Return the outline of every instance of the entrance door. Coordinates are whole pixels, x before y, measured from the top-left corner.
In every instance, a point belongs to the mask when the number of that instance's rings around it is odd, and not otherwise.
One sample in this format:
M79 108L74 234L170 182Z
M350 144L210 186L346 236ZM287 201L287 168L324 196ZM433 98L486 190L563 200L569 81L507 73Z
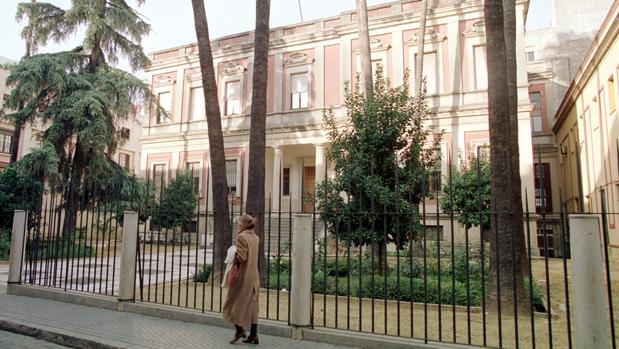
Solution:
M309 213L313 212L314 208L315 181L315 166L305 166L303 174L303 191L302 195L303 205L303 213Z

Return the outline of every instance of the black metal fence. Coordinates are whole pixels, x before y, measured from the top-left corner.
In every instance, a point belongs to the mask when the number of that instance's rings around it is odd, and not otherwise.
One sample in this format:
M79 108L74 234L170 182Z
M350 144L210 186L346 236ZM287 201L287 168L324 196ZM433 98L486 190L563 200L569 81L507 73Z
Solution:
M312 261L312 326L412 338L428 342L445 342L492 347L529 347L572 348L574 337L569 230L566 213L531 212L527 206L522 217L526 244L524 260L511 260L512 265L523 263L523 273L503 275L493 267L493 261L504 258L492 244L499 242L496 230L469 224L468 220L514 213L496 212L491 210L447 211L440 206L447 194L435 183L435 190L425 194L413 219L405 219L402 212L375 207L371 210L350 210L338 213L339 221L333 225L333 212L322 211L315 198L312 213L314 247ZM59 193L47 192L42 198L40 209L32 211L28 220L23 265L22 283L114 296L118 288L122 227L121 213L125 204L120 200L82 205L76 210L68 210ZM147 208L139 215L135 294L136 301L193 309L203 312L221 312L227 292L216 276L223 274L225 265L216 263L213 248L220 237L215 235L207 185L188 221L181 226L167 227L152 218L160 213ZM292 209L291 196L268 199L264 220L265 267L260 294L260 317L289 323L292 260L291 249L294 210L271 209L288 199ZM601 220L605 264L601 267L606 278L611 336L615 348L615 310L618 268L609 255L609 231L618 214L607 212L603 201L601 213L593 214ZM246 210L241 198L230 197L229 215L233 228L235 218ZM359 233L360 221L370 222L375 239L370 243ZM493 302L491 296L501 299L510 289L523 290L506 307L504 302ZM164 182L157 191L160 201ZM396 235L387 225L398 227ZM72 224L65 224L70 215ZM507 284L500 279L511 278Z

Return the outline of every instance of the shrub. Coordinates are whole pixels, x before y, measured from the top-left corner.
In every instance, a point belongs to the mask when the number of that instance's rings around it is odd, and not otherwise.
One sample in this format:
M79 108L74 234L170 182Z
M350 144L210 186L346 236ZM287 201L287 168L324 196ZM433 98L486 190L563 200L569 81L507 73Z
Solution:
M49 241L41 240L28 240L26 247L26 252L27 258L39 260L52 259L74 258L78 258L96 256L96 251L92 247L81 242L77 242L69 238L63 238Z
M208 282L210 276L212 271L212 265L208 264L204 264L199 266L197 271L192 277L194 282L199 283L204 283Z
M7 230L0 230L0 260L7 260L9 256L9 253L11 241L10 232Z

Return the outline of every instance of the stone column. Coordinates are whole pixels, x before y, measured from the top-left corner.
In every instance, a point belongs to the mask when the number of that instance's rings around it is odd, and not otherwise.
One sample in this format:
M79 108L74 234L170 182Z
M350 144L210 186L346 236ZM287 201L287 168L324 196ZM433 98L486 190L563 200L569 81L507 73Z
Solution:
M11 284L19 284L21 279L21 273L24 256L24 246L27 218L27 212L23 210L15 210L14 213L12 229L12 236L10 250L10 252L8 281L9 289Z
M324 180L326 172L326 162L324 150L324 144L315 144L315 182L316 186Z
M282 160L282 151L281 147L277 146L274 149L273 172L272 192L271 201L272 212L277 212L280 210L279 201L281 186Z
M292 250L291 293L290 323L293 328L292 335L294 339L302 339L302 328L309 327L311 323L311 282L312 278L311 273L313 242L311 228L312 230L312 216L308 214L295 214L293 218Z
M570 244L572 264L572 274L573 302L575 326L575 348L610 348L609 329L608 296L605 290L605 283L603 274L604 264L602 253L598 216L590 215L575 214L569 216L570 234Z
M119 282L118 301L130 301L134 299L135 276L136 262L136 253L138 245L138 213L131 211L125 211L123 221L123 229L121 257L120 263Z

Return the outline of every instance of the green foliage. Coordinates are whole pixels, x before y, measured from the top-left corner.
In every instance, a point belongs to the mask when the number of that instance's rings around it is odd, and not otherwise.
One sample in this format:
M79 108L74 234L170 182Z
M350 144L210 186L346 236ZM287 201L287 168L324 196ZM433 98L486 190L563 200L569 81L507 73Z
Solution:
M12 226L14 210L19 209L27 210L31 212L29 216L29 225L33 224L36 217L35 212L40 204L40 197L43 191L42 185L14 167L10 166L0 173L0 229L8 229L10 234L10 230Z
M198 267L197 273L195 273L192 277L193 281L197 283L204 283L208 282L210 276L212 271L212 265L208 264L203 264Z
M321 183L317 188L318 209L331 234L339 234L340 239L358 245L394 243L401 247L414 237L419 228L419 203L427 194L422 185L440 158L438 147L439 137L433 137L427 122L429 111L424 96L410 97L406 78L402 87L392 88L379 66L376 72L374 98L370 100L360 92L359 85L352 91L346 86L346 102L347 117L343 128L331 110L325 113L324 119L330 144L327 155L334 168L335 178Z
M458 214L457 218L458 222L468 228L481 225L485 229L490 229L490 216L489 214L491 202L490 171L489 157L481 155L480 158L472 158L470 162L462 161L459 168L453 170L451 189L448 182L443 188L444 195L441 199L441 206L444 212L453 212Z
M22 33L33 51L51 41L62 42L85 28L81 45L69 51L41 54L24 57L19 63L11 66L6 83L13 88L5 106L6 118L17 125L37 121L47 126L42 136L41 146L20 160L17 166L32 178L43 178L65 196L65 208L76 209L79 187L87 187L88 200L80 200L80 205L91 205L93 201L114 196L118 200L118 191L128 191L124 184L109 188L115 180L128 178L119 175L119 167L111 159L117 148L124 141L120 125L121 121L136 118L138 105L148 105L157 101L147 84L131 74L108 65L118 62L119 57L126 57L133 69L144 69L150 63L141 46L141 39L150 32L150 27L136 11L123 0L105 1L73 0L70 8L66 10L44 2L20 3L17 9L17 19L29 20ZM158 105L155 113L162 113ZM144 0L136 0L141 5Z
M69 237L65 237L52 240L36 240L36 239L28 241L26 248L26 252L27 258L37 260L55 259L78 258L96 256L96 252L94 248L84 242L78 241Z
M193 183L189 173L184 172L172 180L163 190L161 196L161 200L154 212L153 219L154 223L163 228L171 228L182 227L188 225L193 217L197 206L198 200L196 191L192 189Z
M109 208L122 226L125 211L133 211L138 213L138 218L140 222L144 223L152 216L155 211L156 203L156 190L152 183L140 178L131 177L125 171L118 184L118 192L109 200L107 200Z
M11 239L11 235L10 230L6 229L0 229L0 260L8 260L10 249Z

